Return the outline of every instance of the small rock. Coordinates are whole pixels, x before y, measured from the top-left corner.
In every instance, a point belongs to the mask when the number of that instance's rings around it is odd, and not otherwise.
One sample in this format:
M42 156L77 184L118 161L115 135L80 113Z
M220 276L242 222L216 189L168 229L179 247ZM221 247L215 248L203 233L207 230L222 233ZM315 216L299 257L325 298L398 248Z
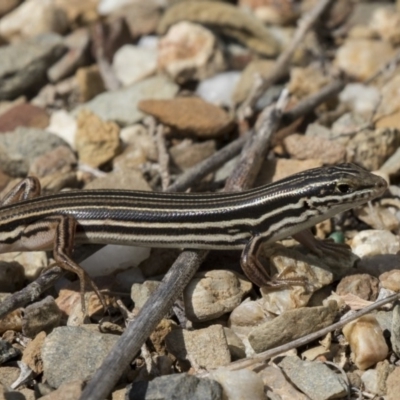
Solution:
M269 77L275 67L275 61L269 60L255 60L248 64L241 74L240 79L235 88L232 98L234 104L239 104L245 100L250 93L254 86L257 81L261 79L265 79Z
M151 381L141 381L133 383L128 387L126 397L130 400L164 400L181 399L202 400L206 399L213 400L222 400L222 388L216 381L208 379L200 379L192 375L182 373L158 377Z
M345 87L339 96L340 101L350 107L351 111L358 114L371 115L375 110L380 101L380 95L379 91L376 87L372 86L368 86L360 83L348 83Z
M78 69L75 75L77 85L79 94L79 102L82 103L89 101L101 93L105 91L104 81L100 73L98 65L91 65L93 66L83 67Z
M387 387L387 400L397 400L400 392L400 367L396 367L393 372L389 375L386 383Z
M239 42L262 55L271 58L277 55L279 48L277 41L264 24L255 17L230 4L220 2L206 1L200 1L202 2L178 3L167 9L160 22L157 30L159 34L163 34L173 25L180 21L185 21L196 22L200 24L212 26L223 34Z
M32 128L19 127L14 132L6 133L0 135L0 167L3 171L12 176L19 177L26 176L29 170L30 164L35 158L59 146L66 145L64 141L58 137L48 132ZM35 146L31 145L35 142Z
M61 312L55 302L53 297L47 296L45 299L27 306L24 310L22 321L22 331L24 335L30 338L34 338L41 331L49 332L59 325L61 320Z
M266 400L266 396L264 393L264 387L263 382L259 376L255 372L245 369L237 371L230 371L220 367L219 369L211 373L210 377L218 382L223 387L224 398L231 400L251 399L252 400Z
M215 368L229 364L231 360L230 353L223 327L220 325L212 325L207 328L191 331L175 329L168 334L165 339L168 351L181 360L188 360L194 363L193 368L199 367L208 369Z
M340 295L352 294L361 298L365 300L371 301L375 301L377 298L379 290L379 280L376 278L367 274L357 274L353 275L347 276L340 281L335 292Z
M373 14L372 18L369 25L372 31L380 36L384 40L395 46L400 44L400 14L389 9L381 8L377 8Z
M151 191L152 189L144 178L142 172L137 169L133 170L130 170L128 175L127 171L121 170L114 172L109 173L103 176L92 181L85 185L85 189L118 189L123 190L125 189L130 190Z
M74 152L67 146L60 146L38 157L32 161L28 175L33 175L39 177L44 177L52 174L59 173L66 173L72 171L77 164L77 159Z
M212 76L225 69L225 63L222 50L219 47L217 39L211 31L200 25L186 21L182 21L170 27L166 35L159 40L158 68L167 74L175 81L181 84L193 80L200 80Z
M29 366L35 374L41 374L43 371L43 363L41 355L42 348L44 341L46 337L46 332L40 332L33 340L28 343L23 353L22 362Z
M329 302L327 307L323 306L290 310L271 321L262 324L252 330L248 338L253 349L258 353L275 347L311 333L330 325L335 321L338 311L337 302Z
M237 336L235 332L231 329L224 327L224 331L231 356L232 361L233 361L247 357L246 356L245 346L241 339Z
M82 380L75 380L77 381L72 381L62 384L59 388L44 396L39 397L42 400L71 400L80 398L82 394L84 388L85 382Z
M52 0L27 0L21 4L18 8L3 17L0 22L0 34L10 42L31 38L44 33L53 32L63 34L68 28L68 24L67 17L64 11L56 6Z
M231 311L241 303L243 296L251 290L252 284L234 273L226 270L214 270L210 271L197 273L184 290L184 299L186 314L188 319L194 321L207 321L217 318L226 313Z
M379 276L379 280L383 288L388 289L395 292L400 292L400 271L396 269L389 271L385 272Z
M27 103L23 104L19 104L11 108L0 116L0 132L10 132L17 128L21 126L30 128L34 128L43 129L47 127L49 123L49 117L46 111L39 107Z
M251 331L255 327L260 325L275 318L275 316L267 311L262 307L261 301L245 301L242 303L231 312L228 322L228 326L236 333L243 336L247 336Z
M96 115L88 110L82 109L78 115L77 122L77 130L75 138L75 146L79 156L80 161L96 168L106 163L115 157L120 148L119 133L119 129L118 125L112 122L104 122Z
M361 317L355 321L349 323L343 328L343 332L347 341L349 342L353 355L355 365L360 369L364 370L374 365L379 361L383 360L387 357L389 349L387 345L381 328L378 322L374 316L370 314Z
M383 254L396 254L400 249L400 238L390 232L382 230L364 230L355 235L351 243L352 252L361 258L368 256Z
M393 314L390 340L394 353L398 356L400 355L400 306L398 302L397 302L393 310Z
M11 344L4 340L0 340L0 365L2 365L7 362L15 358L20 357L21 353L21 351L17 348L13 347Z
M131 288L131 298L135 305L135 309L139 309L143 307L143 306L149 298L157 289L160 286L161 282L148 280L142 283L134 283Z
M282 370L273 366L269 366L262 369L258 374L263 380L265 386L276 395L280 396L280 398L285 399L308 400L308 397L299 391L292 385L288 381Z
M89 25L89 23L97 21L99 19L99 15L97 11L98 0L90 0L86 1L76 0L55 0L58 7L63 9L67 16L70 26L85 25Z
M343 162L346 160L346 148L342 145L326 139L317 137L306 136L298 134L294 134L285 138L283 142L285 149L292 158L300 160L319 159L327 164L335 164Z
M114 121L122 126L131 125L139 121L143 118L143 113L137 107L138 103L144 99L168 99L174 97L178 90L178 86L161 76L156 76L136 83L126 88L100 94L90 101L75 109L75 114L82 108L87 108L93 112L105 121ZM109 107L111 103L114 107Z
M57 388L64 383L76 380L84 380L89 379L100 366L107 355L115 345L118 340L117 336L109 334L103 334L81 327L58 327L45 339L42 350L44 376L46 380L52 387ZM68 357L64 356L68 353Z
M361 39L357 40L349 39L336 51L336 58L335 62L338 68L342 70L348 75L358 80L363 81L374 75L378 70L394 56L394 50L389 43L373 40L369 40Z
M202 80L198 85L195 93L201 98L205 101L219 106L232 107L233 103L232 101L233 93L235 87L240 78L240 72L236 71L225 71L217 74L209 78Z
M114 56L112 66L115 74L120 83L124 86L128 86L143 79L155 74L157 67L157 51L153 49L143 48L134 45L126 44L117 50Z
M181 330L172 320L164 318L157 326L150 336L150 339L157 353L162 355L166 355L166 349L165 338L171 331L176 330Z
M183 171L190 168L194 166L200 162L208 158L215 153L216 149L216 142L213 140L209 140L199 143L193 143L190 141L184 141L174 146L170 147L169 151L171 158L176 166Z
M55 34L45 34L17 44L4 46L0 47L0 58L2 61L0 64L0 100L13 99L32 90L37 90L46 80L46 69L64 53L64 45L61 37Z
M285 357L279 364L279 365L283 372L294 385L310 398L313 400L330 399L344 397L347 393L347 387L341 376L337 374L327 366L320 362L301 361L298 357L292 356L290 357Z
M388 118L391 114L394 114L399 111L398 106L400 99L400 93L396 88L400 83L400 75L396 74L393 74L393 77L387 81L380 91L380 101L379 106L377 110L375 118L378 119L378 117Z
M18 308L18 309L9 313L4 317L0 319L0 334L2 334L7 331L10 330L21 331L22 327L22 312L21 308ZM1 297L2 301L5 297L2 293Z
M50 118L50 123L46 130L58 136L71 146L70 147L74 149L75 142L75 138L77 127L77 123L75 119L68 113L64 110L58 110L53 112Z
M144 100L139 103L140 110L153 116L162 123L170 126L181 134L193 135L202 139L212 137L219 136L224 134L233 128L233 119L222 109L195 97L181 97L176 99L166 100Z

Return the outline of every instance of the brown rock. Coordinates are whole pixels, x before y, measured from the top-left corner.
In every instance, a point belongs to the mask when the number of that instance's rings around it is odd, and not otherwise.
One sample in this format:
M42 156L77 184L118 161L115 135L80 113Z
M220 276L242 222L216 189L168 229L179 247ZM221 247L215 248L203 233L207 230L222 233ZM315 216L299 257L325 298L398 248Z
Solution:
M324 164L334 164L346 161L345 160L346 154L346 148L341 144L322 138L306 136L298 134L293 134L284 139L284 146L286 150L291 156L293 158L303 160L314 159L318 159L322 160Z
M290 81L288 87L289 92L294 95L298 98L302 98L310 95L318 91L329 83L332 78L322 70L323 69L312 64L305 68L295 67L297 68L292 68L290 75Z
M399 396L400 390L400 367L396 367L393 372L389 375L387 381L386 380L387 392L387 400L397 400Z
M378 8L374 13L370 23L370 28L376 33L384 40L390 42L394 47L400 43L400 13L394 12L388 8Z
M365 300L371 301L375 301L377 297L379 290L379 280L371 275L365 274L357 274L344 277L340 282L337 287L336 291L338 295L342 295L351 294L355 295Z
M336 65L347 74L359 80L366 80L374 74L387 62L394 56L395 51L389 43L372 40L347 40L338 50L336 54Z
M82 103L86 102L90 100L99 94L105 91L104 83L100 73L97 65L91 65L93 66L79 68L76 73L75 76L78 87L79 97L79 101Z
M400 271L397 269L395 269L390 271L382 273L379 277L382 287L391 290L395 292L400 292Z
M119 126L113 122L104 122L95 114L88 110L84 109L80 111L77 120L78 129L76 133L75 142L76 149L79 155L80 161L88 164L94 167L98 167L114 158L119 151L120 146L119 135Z
M43 129L47 127L49 123L49 117L47 113L44 109L40 108L31 104L20 104L13 107L0 116L0 132L11 132L16 128L20 126L36 128Z
M173 128L182 134L193 135L200 138L207 138L221 135L233 128L233 120L224 110L199 98L193 97L182 97L169 100L142 100L139 104L139 109L153 116L163 123Z
M43 372L43 362L41 358L41 349L44 341L46 337L46 332L42 331L30 342L28 344L23 353L22 361L26 364L33 370L35 374L39 374Z

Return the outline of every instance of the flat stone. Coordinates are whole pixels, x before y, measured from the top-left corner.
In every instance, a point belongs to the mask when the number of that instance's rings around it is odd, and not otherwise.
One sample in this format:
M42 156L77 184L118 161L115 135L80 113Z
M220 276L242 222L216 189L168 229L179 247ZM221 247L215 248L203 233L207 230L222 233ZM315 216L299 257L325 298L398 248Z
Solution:
M330 369L324 364L320 362L316 362L302 361L297 357L291 356L293 357L286 357L278 364L284 373L294 385L313 400L320 400L337 398L341 398L347 394L347 387L341 376L334 371Z
M219 136L224 134L233 128L233 120L225 111L220 108L195 97L182 97L169 100L146 100L139 103L140 110L153 116L163 123L171 127L182 134L192 135L201 138L206 138Z
M270 321L262 324L252 330L248 338L253 349L258 353L278 346L284 344L330 325L335 321L338 311L338 307L336 302L329 302L327 307L323 306L290 310Z
M47 127L49 123L49 115L43 108L35 106L28 103L17 105L11 108L0 116L0 132L10 132L20 126L26 127L33 128L43 129Z
M167 350L181 360L188 360L195 363L194 367L210 369L226 365L231 361L230 353L224 331L222 325L212 325L207 328L190 331L179 329L172 330L165 338Z
M113 121L122 126L131 125L141 120L144 115L137 107L140 101L146 99L166 99L173 98L176 94L179 88L176 84L161 76L156 76L139 82L129 87L114 91L103 93L97 96L90 101L77 108L74 113L76 113L83 108L89 109L105 121Z
M181 399L202 400L206 399L213 400L222 400L222 388L216 381L208 379L200 379L192 375L184 374L173 374L165 376L158 377L151 381L142 381L136 382L129 386L127 391L126 398L130 400L168 400Z
M109 334L103 334L80 327L60 327L53 330L51 334L45 339L42 350L44 376L46 380L52 387L57 388L64 383L79 380L84 380L89 379L100 366L110 351L114 346L118 340L117 336Z
M0 135L0 168L6 173L11 176L18 177L25 177L29 171L30 163L37 157L59 146L68 146L67 143L57 136L48 132L32 128L19 127L15 131ZM31 146L33 142L36 146Z
M62 38L56 34L45 34L32 39L17 44L0 47L0 58L2 61L0 64L0 100L13 99L32 90L38 90L46 80L46 72L48 67L54 62L61 57L65 49Z

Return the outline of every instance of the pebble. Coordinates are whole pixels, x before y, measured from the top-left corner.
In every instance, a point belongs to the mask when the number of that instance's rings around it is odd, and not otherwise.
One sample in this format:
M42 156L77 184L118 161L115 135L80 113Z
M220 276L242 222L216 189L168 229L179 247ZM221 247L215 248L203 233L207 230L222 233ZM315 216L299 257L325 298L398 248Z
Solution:
M41 374L43 371L43 363L41 355L42 347L45 339L47 335L43 330L35 336L33 340L29 342L24 350L22 360L35 374Z
M112 245L107 245L80 263L80 264L90 276L105 276L118 271L118 272L139 265L139 263L148 257L150 252L150 248L132 246Z
M241 336L246 336L250 333L252 329L262 324L275 318L276 317L263 308L262 303L264 301L260 300L256 301L246 300L234 309L229 316L228 325L235 333Z
M184 291L184 299L186 315L189 320L194 321L208 321L219 317L231 311L241 303L243 296L252 290L252 284L233 272L225 270L213 270L211 271L197 273L188 285Z
M48 132L34 128L19 127L12 132L0 134L0 166L1 170L11 176L18 177L25 177L29 170L30 163L39 156L59 146L68 146L61 138ZM35 146L31 145L35 142Z
M20 43L0 47L0 58L2 61L0 64L0 100L13 99L28 92L32 89L37 87L45 82L47 68L58 59L60 58L65 49L62 38L56 34L48 33Z
M388 376L388 378L386 382L387 388L387 395L386 399L389 400L397 400L400 392L400 367L395 367L394 371Z
M169 28L168 32L159 40L158 68L169 76L173 80L181 84L193 80L200 80L212 76L226 68L223 53L214 34L203 26L186 21L182 21L177 23Z
M96 168L102 166L114 158L120 152L119 126L113 122L105 122L92 112L82 108L77 117L77 129L75 137L75 147L79 157L80 162L85 163L92 167Z
M356 40L348 38L342 46L338 48L335 61L336 66L350 76L357 80L363 81L366 80L377 72L381 66L388 62L395 55L395 51L389 43L380 41L362 39Z
M75 75L75 81L77 86L77 90L79 94L79 102L84 103L89 101L98 95L106 90L105 88L103 79L100 73L99 67L97 65L93 65L88 67L82 67L78 69Z
M0 334L4 334L6 331L13 330L19 332L21 331L22 327L22 312L21 308L19 308L9 313L4 317L0 319ZM10 294L2 294L4 293L0 294L0 300L4 300L5 297L9 295Z
M18 104L13 107L9 109L0 116L0 132L10 132L17 128L21 126L30 128L34 128L43 129L47 127L49 123L49 116L47 112L43 108L35 106L26 102L25 104Z
M178 168L183 171L192 167L209 157L216 152L216 142L213 140L207 140L203 142L197 143L192 143L190 140L186 141L184 140L178 144L170 147L169 151L171 159Z
M322 363L320 362L301 361L298 357L292 356L290 357L285 357L278 365L291 382L312 400L325 400L342 397L347 394L347 386L342 377Z
M21 351L17 348L13 347L11 344L4 340L0 340L0 365L2 365L7 362L11 360L20 356L21 355Z
M47 333L51 332L52 330L60 325L61 317L61 312L55 302L54 298L48 295L47 297L24 308L22 320L22 331L23 335L30 338L34 338L38 333L43 331Z
M400 99L400 95L396 88L400 83L400 75L394 74L383 86L380 91L380 102L376 114L377 117L388 117L393 114L399 111L398 106Z
M396 292L400 292L400 271L396 269L382 273L379 277L379 280L382 287L389 290Z
M356 234L352 240L351 244L352 252L361 258L368 256L372 256L382 254L396 254L400 249L400 238L390 232L382 230L365 230Z
M135 305L135 309L139 309L143 307L143 306L149 298L157 289L162 282L158 281L147 280L142 283L134 283L131 288L130 296Z
M268 400L264 392L264 385L262 379L255 372L245 369L237 371L231 371L220 368L211 373L210 377L218 382L222 386L223 390L224 398L231 400L240 400L244 399L259 400Z
M10 42L31 38L48 32L63 33L68 29L68 21L65 12L60 8L55 5L54 1L50 0L27 0L14 10L3 17L0 21L0 35Z
M203 139L220 136L230 131L234 126L232 118L222 109L199 98L195 97L179 97L171 100L142 100L139 104L140 110L155 117L162 123L169 126L182 135L194 136Z
M264 323L258 326L252 330L248 337L250 343L255 352L259 353L289 342L330 325L335 321L338 311L337 302L329 302L328 306L324 306L308 308L302 308L288 311L272 320Z
M400 355L400 307L398 303L396 303L393 312L392 324L390 332L391 332L390 340L392 348L395 354L398 356Z
M222 388L215 380L207 379L200 379L192 375L181 373L158 377L149 382L145 381L135 382L128 387L126 397L130 400L166 400L181 399L202 400L206 399L215 400L222 400Z
M58 136L66 142L73 150L75 147L75 137L77 129L77 123L75 119L69 113L64 110L57 110L51 114L49 125L46 130Z
M371 275L365 274L355 274L344 277L339 283L336 289L336 293L341 296L348 294L352 294L362 299L370 301L375 301L377 298L379 290L379 280Z
M273 366L268 366L260 371L258 375L262 378L265 386L269 388L269 392L267 392L267 395L272 392L275 395L280 396L281 399L285 399L308 400L307 396L296 389L287 379L282 370Z
M389 349L387 345L381 328L376 318L372 314L368 314L359 318L355 321L349 323L343 327L343 333L347 341L348 341L353 354L353 360L357 368L364 370L374 365L378 362L383 360L387 357Z
M112 66L115 74L120 83L124 86L128 86L150 76L154 75L157 70L157 59L158 53L156 49L152 49L140 47L128 44L126 44L118 49L114 56Z
M141 120L144 115L137 107L138 103L142 100L147 99L169 99L174 97L178 90L178 86L163 76L156 76L138 82L126 88L121 89L100 94L88 102L78 107L75 111L76 114L81 108L87 108L97 115L105 121L113 121L122 126L132 125ZM114 107L109 107L111 103Z
M115 345L118 340L118 336L109 334L101 334L92 329L80 327L57 327L46 338L42 348L43 370L45 379L52 387L57 388L64 383L78 380L89 379L100 366L108 354ZM68 357L64 356L68 353Z
M228 346L231 356L231 360L233 361L247 357L246 356L246 348L243 342L235 332L231 329L224 327L224 331Z
M190 331L183 329L174 329L167 335L165 339L167 350L180 360L189 360L194 368L201 368L210 369L215 368L229 364L231 360L230 352L225 334L222 325L212 325L206 328Z
M285 149L291 157L293 159L303 160L318 159L327 164L336 164L346 161L346 148L342 144L333 142L324 138L307 136L299 134L294 134L285 138L283 142Z
M323 87L330 83L330 79L328 75L317 65L311 63L310 65L304 68L299 67L295 67L291 68L289 86L288 84L288 89L297 99L301 99L317 92Z
M381 8L377 8L373 14L369 24L369 26L374 33L379 35L379 37L388 42L392 45L396 46L400 44L400 14L389 9Z
M178 3L168 8L162 17L157 29L158 34L163 34L173 25L180 21L184 21L197 22L203 25L210 25L217 29L227 36L234 39L253 50L261 55L268 57L273 57L277 55L279 51L279 46L275 38L264 24L255 17L237 8L230 4L210 1L200 1L202 2Z
M371 115L371 114L376 108L380 101L380 95L379 91L376 87L372 86L368 86L360 83L348 83L339 95L340 102L350 106L351 111L357 114Z
M237 71L228 71L219 73L209 78L202 80L198 85L195 93L201 98L205 101L219 106L230 107L234 104L232 101L234 94L234 90L240 78L241 73Z

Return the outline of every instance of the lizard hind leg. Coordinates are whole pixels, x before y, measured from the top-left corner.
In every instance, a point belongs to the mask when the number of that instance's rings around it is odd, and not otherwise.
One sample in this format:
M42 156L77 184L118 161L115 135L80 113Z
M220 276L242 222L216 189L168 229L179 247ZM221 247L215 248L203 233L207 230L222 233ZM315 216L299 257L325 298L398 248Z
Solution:
M86 281L90 284L105 310L107 309L106 303L104 297L97 286L84 269L72 260L71 257L76 227L76 220L71 216L60 216L55 218L56 225L55 228L55 233L53 253L56 264L63 269L73 272L78 276L80 283L80 290L83 314L86 314L86 306L84 297Z

